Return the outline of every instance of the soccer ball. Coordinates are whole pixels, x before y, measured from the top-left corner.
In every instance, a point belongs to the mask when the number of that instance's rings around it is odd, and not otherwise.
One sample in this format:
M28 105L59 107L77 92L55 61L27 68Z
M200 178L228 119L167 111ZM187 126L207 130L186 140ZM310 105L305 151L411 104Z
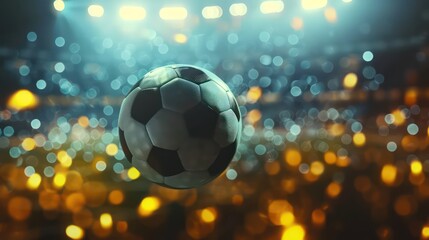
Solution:
M209 182L222 173L228 166L236 152L240 138L242 123L238 105L232 93L224 82L212 72L201 68L189 65L170 65L154 69L146 74L130 91L122 103L119 118L119 132L120 142L127 159L141 172L142 176L152 182L171 188L183 189L197 187Z

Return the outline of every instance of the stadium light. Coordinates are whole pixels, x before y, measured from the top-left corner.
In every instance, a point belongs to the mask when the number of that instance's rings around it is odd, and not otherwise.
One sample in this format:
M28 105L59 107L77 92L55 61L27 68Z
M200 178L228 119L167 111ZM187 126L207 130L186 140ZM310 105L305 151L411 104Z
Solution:
M277 0L268 0L270 1L265 1L261 3L260 7L260 11L264 14L278 13L283 11L284 7L284 5L283 1Z
M64 10L65 8L65 3L61 0L55 0L53 3L53 5L55 9L56 10L60 12Z
M207 19L213 19L220 18L222 16L223 12L222 8L219 6L206 6L208 7L204 7L202 11L202 16Z
M235 3L231 5L229 9L231 15L234 16L242 16L246 14L247 12L247 8L246 4L242 3Z
M322 8L326 6L327 4L327 0L301 0L301 4L303 9L308 10L312 10Z
M90 5L88 8L88 14L93 17L102 17L104 14L104 8L100 5Z
M164 7L160 9L159 14L160 18L164 20L183 20L187 18L187 13L188 15L186 8L182 7Z
M122 6L119 11L119 16L124 20L129 20L134 21L143 20L146 16L146 12L145 8L138 6Z

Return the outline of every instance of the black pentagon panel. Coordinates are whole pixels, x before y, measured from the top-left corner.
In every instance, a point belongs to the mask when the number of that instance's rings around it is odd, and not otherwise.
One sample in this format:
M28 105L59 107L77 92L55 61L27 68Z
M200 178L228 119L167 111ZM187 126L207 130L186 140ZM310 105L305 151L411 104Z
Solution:
M217 84L213 81L209 81L200 85L201 90L202 100L206 103L212 108L217 111L220 112L224 111L230 108L229 98L228 100L227 92L223 89Z
M220 150L220 152L218 156L212 165L209 167L208 171L211 176L216 176L222 173L227 167L231 161L235 154L237 149L238 143L236 140L235 142Z
M233 111L236 116L238 121L242 120L241 119L241 115L239 110L239 106L232 92L228 91L230 92L227 92L227 97L228 95L231 110Z
M150 88L156 88L160 87L164 84L177 77L179 77L178 76L175 70L170 67L159 67L147 73L141 81L139 86L143 89Z
M160 94L158 89L153 88L151 89L144 89L138 92L137 96L136 96L132 105L131 114L132 118L141 123L146 124L156 112L162 108L162 103Z
M201 95L199 86L192 82L180 78L176 78L162 86L160 89L162 101L164 108L181 113L189 109L197 104L201 101Z
M200 102L199 104L187 111L186 111L184 115L186 126L191 137L209 138L213 136L214 130L215 129L218 117L218 113L214 110L210 108L206 103Z
M208 75L202 70L196 67L192 66L181 65L183 66L176 67L174 68L177 73L179 76L179 77L187 80L192 81L196 83L202 83L207 81L210 79Z
M125 155L128 161L131 162L133 157L133 156L126 142L124 132L123 130L119 128L119 136L120 144Z
M148 162L149 166L159 173L164 177L171 176L178 174L185 171L182 165L179 157L176 151L172 150L168 150L156 147L153 147L149 154L147 162Z

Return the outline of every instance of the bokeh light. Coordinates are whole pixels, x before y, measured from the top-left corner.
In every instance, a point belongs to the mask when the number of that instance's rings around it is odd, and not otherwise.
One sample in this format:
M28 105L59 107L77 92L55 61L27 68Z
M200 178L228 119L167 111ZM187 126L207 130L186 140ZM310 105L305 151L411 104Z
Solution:
M326 6L328 1L326 0L301 0L301 4L303 9L308 10L310 10L322 8Z
M103 6L99 5L90 5L88 8L88 14L93 17L102 17L104 14L104 10Z
M284 231L281 239L284 240L303 240L305 237L305 231L302 226L298 225L293 225L293 226L286 228Z
M152 215L161 205L161 201L156 197L155 197L150 196L143 199L142 200L138 208L138 212L140 216L145 217Z
M344 87L348 89L351 89L355 87L358 81L358 78L356 74L352 73L348 73L344 78L343 83Z
M113 223L112 216L108 213L104 213L100 215L100 223L102 228L108 229L112 227L112 221Z
M244 16L247 12L247 5L244 3L232 3L229 9L231 15L234 16Z
M9 99L7 104L10 109L17 110L21 110L30 109L35 107L38 106L39 100L37 96L37 95L26 89L21 89L23 90L19 90L12 95Z
M283 1L277 0L266 0L261 3L260 8L261 13L266 14L277 13L282 12L284 8L284 4Z
M223 12L222 8L219 6L207 6L202 9L202 16L207 19L213 19L220 18L222 16Z
M41 176L37 173L32 174L28 179L27 182L27 187L32 190L36 190L40 185L42 180Z
M64 4L63 0L55 0L53 3L53 5L55 9L56 10L60 12L64 10L65 8L65 2Z
M78 226L74 225L68 225L66 229L66 235L72 239L82 239L84 237L84 233L83 229Z
M30 216L32 209L33 205L31 201L27 198L19 196L17 196L12 198L8 201L7 210L10 216L13 219L17 221L21 221L25 220Z
M381 178L384 183L390 185L394 183L396 179L397 175L397 168L394 166L390 164L387 164L383 166L381 173Z

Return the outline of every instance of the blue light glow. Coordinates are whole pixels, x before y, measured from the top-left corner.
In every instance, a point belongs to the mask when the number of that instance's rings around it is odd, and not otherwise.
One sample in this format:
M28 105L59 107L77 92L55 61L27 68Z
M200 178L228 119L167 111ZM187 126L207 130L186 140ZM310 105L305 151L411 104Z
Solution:
M30 42L34 42L36 41L38 36L37 35L35 32L29 32L27 35L27 40Z
M31 122L31 127L34 129L39 129L41 125L41 121L38 119L33 119Z
M374 56L372 52L370 51L365 51L362 56L363 60L367 62L369 62L373 60Z
M45 80L41 79L36 82L36 87L40 90L42 90L46 88L47 84Z
M419 128L416 124L412 123L408 125L407 128L407 132L411 135L415 135L419 132Z
M55 45L58 47L63 47L65 44L65 39L62 37L57 37L55 40Z
M19 72L21 76L28 76L30 72L30 68L26 65L23 65L19 67Z
M54 67L55 71L59 73L61 73L65 71L65 65L61 62L59 62L55 64Z

